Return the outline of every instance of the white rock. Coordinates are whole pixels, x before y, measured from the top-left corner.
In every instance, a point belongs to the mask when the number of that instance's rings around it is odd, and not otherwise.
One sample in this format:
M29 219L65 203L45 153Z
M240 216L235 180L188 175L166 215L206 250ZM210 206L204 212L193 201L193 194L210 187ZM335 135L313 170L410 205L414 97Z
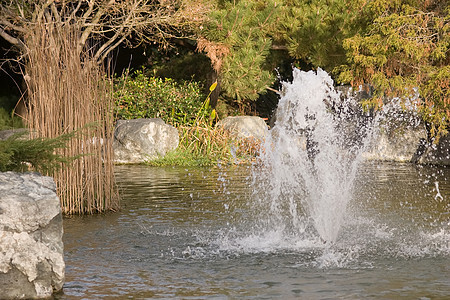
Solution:
M442 136L437 144L433 143L430 143L424 153L419 159L419 163L423 164L427 164L442 165L450 166L450 134Z
M0 173L0 287L0 299L13 299L24 298L29 299L50 297L52 293L61 290L64 282L65 267L63 255L63 245L62 240L63 230L60 203L55 191L56 187L53 178L32 173L23 174L10 172Z
M163 156L169 151L176 149L179 143L179 137L177 129L171 125L165 124L163 120L158 117L153 119L144 119L122 120L118 121L115 129L113 145L115 162L125 164L140 163Z
M427 133L424 124L420 124L414 127L410 126L398 127L394 129L392 128L384 128L375 136L370 145L368 151L363 153L363 158L370 160L405 162L409 162L414 161L420 146L427 137Z
M262 141L267 137L268 131L268 126L262 118L255 116L232 116L219 121L217 126L229 131L234 135L239 138L253 138Z

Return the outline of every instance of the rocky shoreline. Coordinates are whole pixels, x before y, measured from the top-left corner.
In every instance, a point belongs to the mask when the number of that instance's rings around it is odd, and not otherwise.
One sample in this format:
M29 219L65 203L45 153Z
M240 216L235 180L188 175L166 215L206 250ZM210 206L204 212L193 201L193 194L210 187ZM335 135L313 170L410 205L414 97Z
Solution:
M56 188L53 178L35 173L25 173L5 172L0 174L0 299L38 299L51 297L53 293L61 291L64 283L65 269L62 238L63 234L62 217L61 213L60 202L56 194Z

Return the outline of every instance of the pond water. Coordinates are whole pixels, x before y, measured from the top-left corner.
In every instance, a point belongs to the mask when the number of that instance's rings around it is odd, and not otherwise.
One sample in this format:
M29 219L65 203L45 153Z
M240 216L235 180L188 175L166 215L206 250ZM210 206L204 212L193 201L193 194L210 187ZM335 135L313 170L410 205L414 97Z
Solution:
M342 226L334 243L325 243L315 234L297 234L291 230L272 230L260 226L264 208L256 204L251 167L197 168L158 168L142 166L117 166L117 183L122 191L122 210L116 213L64 219L64 234L66 274L64 292L58 299L134 298L139 299L220 299L233 298L256 299L364 299L450 299L450 169L414 166L409 164L365 163L359 169L352 198L348 204Z

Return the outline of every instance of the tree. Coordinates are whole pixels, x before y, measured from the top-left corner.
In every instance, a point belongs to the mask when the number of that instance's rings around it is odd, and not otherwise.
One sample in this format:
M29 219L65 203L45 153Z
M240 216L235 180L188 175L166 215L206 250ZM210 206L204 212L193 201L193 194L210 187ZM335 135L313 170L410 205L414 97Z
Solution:
M276 79L275 66L283 65L283 60L296 60L299 64L311 67L321 67L330 72L346 61L346 52L343 46L343 40L352 36L362 28L367 27L368 18L364 13L364 0L327 0L305 1L294 0L276 1L267 1L254 0L250 1L220 1L216 8L212 10L198 41L198 48L210 58L213 66L217 73L226 96L236 99L238 102L255 100L269 88Z
M344 48L347 53L347 64L339 68L339 81L357 86L364 84L369 84L374 87L375 93L373 99L368 103L370 107L378 108L394 97L399 97L404 100L411 99L421 112L424 120L431 125L431 134L437 138L448 131L450 120L450 4L444 0L427 1L423 0L393 1L373 0L367 7L368 13L374 17L370 25L365 32L358 33L344 41ZM416 91L421 97L414 98Z
M307 63L315 67L319 67L331 73L336 67L346 62L345 50L342 43L344 39L352 36L366 27L369 19L364 8L367 1L361 0L311 0L307 1L301 0L285 0L283 10L278 23L277 36L277 44L285 45L289 52L290 56L296 59Z
M278 6L275 1L267 1L253 0L251 1L226 1L212 10L198 40L198 49L205 52L210 59L214 69L218 74L219 80L225 95L241 103L247 100L256 100L260 93L264 93L274 80L274 74L264 66L272 44L270 34L274 27Z
M80 157L70 165L52 174L55 178L63 212L67 214L99 212L118 209L118 198L114 180L112 147L113 125L112 90L109 81L105 78L104 60L120 43L147 42L158 43L166 48L171 38L192 32L192 26L201 20L203 4L188 0L173 1L139 0L4 0L0 3L0 36L7 40L18 53L18 59L27 86L28 104L27 124L39 137L53 138L82 129L83 133L70 141L66 148L61 150L64 157Z
M121 44L126 43L130 45L134 43L156 43L167 47L171 38L178 38L192 31L192 26L197 26L203 17L206 6L193 0L158 1L152 0L3 0L0 5L0 36L15 46L22 55L26 55L27 49L26 37L36 23L44 23L55 28L63 26L71 26L77 29L77 52L81 53L87 47L93 52L92 57L97 63L102 63L109 53Z

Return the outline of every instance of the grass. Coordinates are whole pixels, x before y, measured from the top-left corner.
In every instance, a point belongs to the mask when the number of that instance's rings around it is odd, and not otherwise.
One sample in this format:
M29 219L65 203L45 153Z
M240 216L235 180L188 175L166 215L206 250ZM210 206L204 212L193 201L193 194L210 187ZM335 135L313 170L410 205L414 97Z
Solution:
M177 149L168 153L164 156L147 162L148 165L155 166L176 166L195 167L220 165L243 164L250 164L255 158L259 151L260 146L260 142L254 139L247 139L237 138L224 129L210 126L204 123L203 126L179 127L181 134L180 144Z

